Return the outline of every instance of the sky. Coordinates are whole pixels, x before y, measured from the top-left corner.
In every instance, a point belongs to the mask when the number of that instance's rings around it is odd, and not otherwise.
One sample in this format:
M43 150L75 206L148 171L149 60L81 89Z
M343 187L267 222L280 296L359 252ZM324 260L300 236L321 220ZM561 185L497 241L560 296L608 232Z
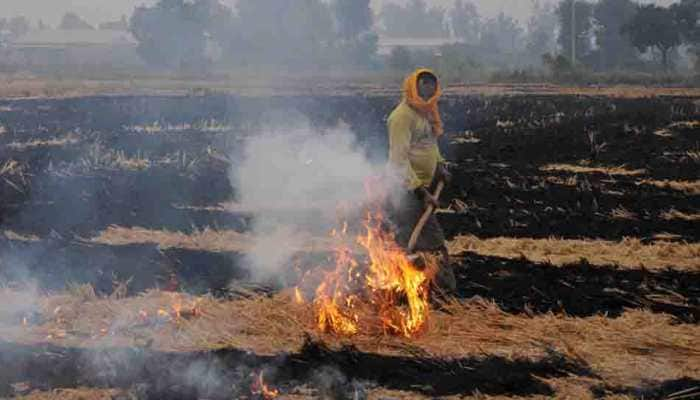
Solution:
M62 15L67 11L73 11L85 18L92 24L119 19L123 14L130 15L134 8L139 5L154 3L158 0L0 0L0 15L5 17L19 15L25 15L35 21L40 19L51 25L57 25ZM502 11L524 21L528 17L532 9L533 0L473 0L478 6L482 15L492 16ZM381 9L382 4L387 2L404 3L409 0L371 0L374 8L377 10ZM428 4L449 7L454 0L426 0ZM669 3L673 0L642 0L646 2ZM234 4L236 0L222 0L226 3ZM540 0L545 2L554 0Z

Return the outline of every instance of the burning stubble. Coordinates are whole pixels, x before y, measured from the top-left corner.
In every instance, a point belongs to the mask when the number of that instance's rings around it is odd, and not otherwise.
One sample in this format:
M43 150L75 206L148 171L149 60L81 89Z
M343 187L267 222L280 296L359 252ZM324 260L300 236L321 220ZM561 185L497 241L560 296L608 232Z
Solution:
M422 330L428 317L428 287L434 266L425 271L415 268L389 232L383 232L389 222L383 215L383 200L391 198L390 194L398 192L398 175L387 173L385 165L372 165L357 146L351 132L340 128L324 132L307 129L273 130L247 141L242 162L231 174L231 183L237 191L242 208L254 211L253 232L253 246L247 257L254 279L286 286L301 284L304 293L297 291L298 301L314 292L313 307L317 315L317 328L324 332L353 336L360 330L379 329L385 332L410 337ZM287 282L285 277L296 278L287 272L294 267L293 257L303 250L309 233L324 236L330 235L337 242L326 262L310 265L300 281ZM314 290L307 281L311 274L312 281L325 276ZM408 301L406 309L399 305L404 298Z

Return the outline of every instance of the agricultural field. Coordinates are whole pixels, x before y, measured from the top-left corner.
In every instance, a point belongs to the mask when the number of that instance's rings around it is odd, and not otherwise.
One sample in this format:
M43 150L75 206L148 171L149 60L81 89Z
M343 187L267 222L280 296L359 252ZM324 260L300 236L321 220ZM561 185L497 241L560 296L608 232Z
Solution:
M387 147L385 120L399 98L396 92L377 89L301 93L232 95L222 93L93 95L61 98L18 98L0 103L0 398L47 399L270 399L274 398L391 399L700 399L700 95L680 90L652 96L643 91L568 90L539 87L508 90L497 87L480 94L462 87L449 89L440 106L448 135L441 144L455 174L438 211L456 266L458 289L454 296L426 298L418 330L413 301L386 300L380 324L369 316L352 329L330 329L343 318L319 321L319 311L338 311L311 299L299 279L301 270L324 275L309 265L338 253L334 238L321 231L293 238L300 245L287 275L260 281L247 261L257 242L251 228L257 212L238 205L240 191L229 177L244 157L244 143L277 116L300 118L319 131L342 125L356 136L368 159L382 161Z

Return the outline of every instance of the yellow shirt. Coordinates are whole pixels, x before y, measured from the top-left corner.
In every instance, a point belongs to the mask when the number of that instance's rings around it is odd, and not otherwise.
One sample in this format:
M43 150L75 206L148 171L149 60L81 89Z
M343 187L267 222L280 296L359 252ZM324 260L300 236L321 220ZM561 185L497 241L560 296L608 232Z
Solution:
M389 164L399 175L403 179L405 187L410 190L414 190L422 186L428 186L432 183L438 163L445 161L439 150L436 138L432 131L432 126L429 120L418 113L404 101L389 115L388 126L390 147L389 154Z

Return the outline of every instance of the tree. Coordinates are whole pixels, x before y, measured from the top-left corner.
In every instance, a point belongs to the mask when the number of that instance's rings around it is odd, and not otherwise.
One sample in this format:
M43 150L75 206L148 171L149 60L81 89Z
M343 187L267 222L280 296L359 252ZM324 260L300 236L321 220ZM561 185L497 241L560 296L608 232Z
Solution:
M130 29L139 44L137 49L142 58L153 66L202 70L215 63L221 63L250 66L270 65L279 68L286 67L290 69L353 63L366 64L371 62L377 50L377 37L372 30L371 13L369 20L348 3L341 7L334 2L332 7L326 0L237 0L236 13L219 0L160 0L154 7L137 7L130 21Z
M29 32L31 28L30 27L30 22L26 17L22 16L18 16L10 19L7 23L6 29L10 31L11 35L16 38L23 36Z
M681 2L673 5L672 9L680 26L682 36L684 41L689 47L690 52L694 55L695 63L695 70L700 74L700 3L696 0L681 0Z
M370 5L370 0L335 0L333 10L335 15L336 29L340 38L345 39L352 39L356 38L363 33L372 30L373 20L373 14Z
M548 53L542 56L542 60L544 65L550 70L550 72L555 79L560 79L573 72L573 67L570 61L570 59L562 55L554 56Z
M673 11L671 9L653 5L645 5L638 8L637 12L630 22L624 26L624 32L629 34L632 44L643 53L649 49L655 49L660 52L662 59L662 64L665 70L670 69L669 54L682 43L681 29Z
M75 13L69 12L63 16L61 21L59 25L59 29L64 30L92 30L95 28L92 26Z
M593 9L592 4L584 0L562 0L557 7L557 16L559 21L560 31L558 37L558 43L564 56L571 58L572 53L572 17L575 13L575 32L575 42L576 58L584 56L590 52L591 48L590 33L592 25ZM576 5L574 14L572 9L574 1Z
M390 3L385 4L381 13L381 18L386 31L387 35L395 37L412 38L434 38L449 37L449 32L445 24L445 11L437 7L428 8L425 0L411 0L406 6Z
M469 0L456 0L455 4L451 11L449 17L453 34L463 42L469 44L476 44L479 40L481 22L476 5Z
M322 0L302 0L293 2L276 0L239 0L237 5L240 24L241 40L243 48L239 56L244 57L246 63L274 62L288 67L311 66L323 59L324 52L330 49L335 36L333 16L330 6Z
M508 16L501 12L496 18L489 19L482 27L481 40L482 47L494 50L507 51L515 53L518 47L524 32L522 28L516 20Z
M680 0L682 1L671 6L671 9L675 16L682 36L685 43L696 46L700 44L700 2L696 0Z
M532 57L540 58L544 55L553 52L556 44L554 39L557 25L557 20L554 8L548 4L543 6L536 0L533 14L528 22L526 41L526 45L527 53Z
M378 42L378 37L373 30L373 13L370 6L370 0L336 0L333 4L333 11L335 18L335 22L337 38L335 45L338 60L344 64L348 64L360 66L367 66L372 65L377 52Z
M596 41L598 45L601 59L600 65L603 69L618 68L637 60L637 52L623 32L623 27L634 17L637 10L637 5L631 0L601 0L596 5L594 11L594 17L597 23L598 27L595 33Z
M185 68L200 68L208 64L205 52L207 41L206 31L209 21L203 21L196 11L206 0L198 0L194 3L185 2L185 0L160 0L154 7L139 7L135 9L130 22L130 30L139 43L137 50L140 56L151 65L178 69Z

